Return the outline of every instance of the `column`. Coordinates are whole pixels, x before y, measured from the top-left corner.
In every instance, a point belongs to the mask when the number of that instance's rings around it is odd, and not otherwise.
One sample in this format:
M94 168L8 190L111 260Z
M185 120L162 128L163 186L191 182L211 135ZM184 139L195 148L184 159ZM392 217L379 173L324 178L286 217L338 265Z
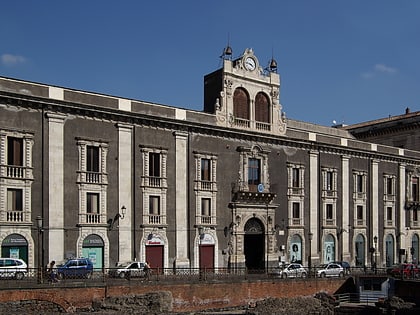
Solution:
M379 180L378 175L378 160L373 159L371 162L371 218L370 216L371 222L372 231L371 229L371 235L372 243L375 236L378 237L378 242L370 245L375 247L375 259L374 259L378 266L381 266L380 261L380 257L381 257L378 244L380 244L379 240L381 240L383 236L379 235L379 195L378 197L379 191L378 184Z
M46 218L44 218L44 226L48 226L48 249L49 261L56 260L62 260L64 257L64 175L64 130L65 118L68 116L52 113L48 113L46 114L48 125L48 172L49 176L48 181L48 222L46 222Z
M397 257L403 261L407 256L409 249L406 245L407 245L408 232L408 228L406 225L406 215L411 212L405 210L405 200L407 192L406 193L407 188L406 179L406 164L399 164L399 186L398 205L397 209L399 214L399 221L400 225L397 234L397 243L399 241L399 249L397 245L397 251L396 253ZM406 249L406 256L404 257L401 256L398 251L400 249Z
M320 231L318 231L319 213L318 207L319 203L319 185L318 176L319 172L318 165L318 161L319 153L316 151L310 151L309 164L309 170L310 184L309 188L310 192L309 206L310 210L309 225L309 229L308 233L312 232L311 251L310 255L312 260L319 261L319 243ZM308 240L308 235L305 235L305 240Z
M188 202L187 198L188 184L188 147L187 143L188 139L188 133L179 131L174 132L175 138L176 156L175 160L176 166L175 172L176 176L175 216L176 218L176 255L175 264L177 268L188 268L190 263L188 256L188 248L189 244L188 235Z
M341 233L343 257L343 261L351 261L351 254L349 249L350 247L350 229L352 225L350 222L350 218L349 203L350 199L349 192L349 186L350 182L349 173L349 156L341 156L342 164L342 220L343 224L342 228L346 230L346 232Z
M118 223L119 227L118 229L119 237L119 261L129 261L133 259L132 254L132 237L131 233L132 215L132 167L133 163L132 140L133 127L131 125L119 124L117 125L118 131L118 175L119 173L118 182L118 199L119 201L117 209L107 209L111 216L117 213L121 213L121 207L126 206L126 213L124 219L120 218Z

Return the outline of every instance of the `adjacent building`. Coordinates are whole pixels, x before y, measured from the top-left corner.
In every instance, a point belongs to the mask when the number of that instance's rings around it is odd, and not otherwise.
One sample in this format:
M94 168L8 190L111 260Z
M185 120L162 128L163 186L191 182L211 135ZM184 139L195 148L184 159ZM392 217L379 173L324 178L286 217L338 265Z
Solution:
M0 81L0 243L3 257L21 257L32 267L75 256L90 257L96 268L111 268L117 261L148 260L154 268L239 268L262 269L293 261L314 265L339 260L349 261L354 267L375 263L380 267L404 260L418 260L420 228L417 211L408 211L408 205L418 206L418 171L420 155L415 149L357 139L349 130L322 126L286 118L280 103L280 78L275 60L270 60L265 68L252 50L247 49L236 59L229 46L222 57L222 67L204 77L204 103L202 112L135 100L2 77Z

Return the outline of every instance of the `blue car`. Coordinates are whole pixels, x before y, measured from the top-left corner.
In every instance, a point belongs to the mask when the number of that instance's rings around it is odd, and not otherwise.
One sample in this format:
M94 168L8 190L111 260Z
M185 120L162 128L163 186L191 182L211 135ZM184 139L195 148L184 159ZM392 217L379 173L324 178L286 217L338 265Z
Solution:
M57 266L57 274L59 279L70 278L83 278L90 279L92 275L93 271L93 263L87 258L76 258L74 259L70 259L63 264Z

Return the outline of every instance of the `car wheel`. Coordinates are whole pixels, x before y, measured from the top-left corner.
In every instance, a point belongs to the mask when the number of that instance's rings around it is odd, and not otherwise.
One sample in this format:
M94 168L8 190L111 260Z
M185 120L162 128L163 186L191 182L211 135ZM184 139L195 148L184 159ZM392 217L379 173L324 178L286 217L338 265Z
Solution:
M86 279L90 279L92 276L92 272L90 272L85 275Z
M302 278L306 278L307 277L307 273L305 272L304 271L301 275Z
M339 275L340 278L344 277L344 273L342 272L340 272Z
M120 278L122 279L126 278L126 273L125 272L121 272L119 275Z
M18 280L22 280L24 277L24 273L20 272L17 272L15 275L15 279Z
M321 278L325 278L326 276L325 272L322 272L320 275Z
M283 279L287 279L287 277L288 277L286 273L282 273L281 279L282 278Z
M57 278L61 280L64 279L64 274L62 273L58 273Z

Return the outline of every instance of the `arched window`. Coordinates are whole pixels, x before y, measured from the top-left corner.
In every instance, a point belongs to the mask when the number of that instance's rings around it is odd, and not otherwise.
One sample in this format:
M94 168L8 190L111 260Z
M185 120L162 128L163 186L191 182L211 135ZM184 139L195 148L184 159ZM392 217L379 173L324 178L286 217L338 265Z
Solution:
M247 93L244 89L240 88L237 88L234 93L233 100L234 109L234 113L233 113L236 118L239 118L249 120L249 97Z
M255 120L259 122L262 122L269 123L269 106L270 106L268 97L263 93L259 92L256 96L255 101Z

